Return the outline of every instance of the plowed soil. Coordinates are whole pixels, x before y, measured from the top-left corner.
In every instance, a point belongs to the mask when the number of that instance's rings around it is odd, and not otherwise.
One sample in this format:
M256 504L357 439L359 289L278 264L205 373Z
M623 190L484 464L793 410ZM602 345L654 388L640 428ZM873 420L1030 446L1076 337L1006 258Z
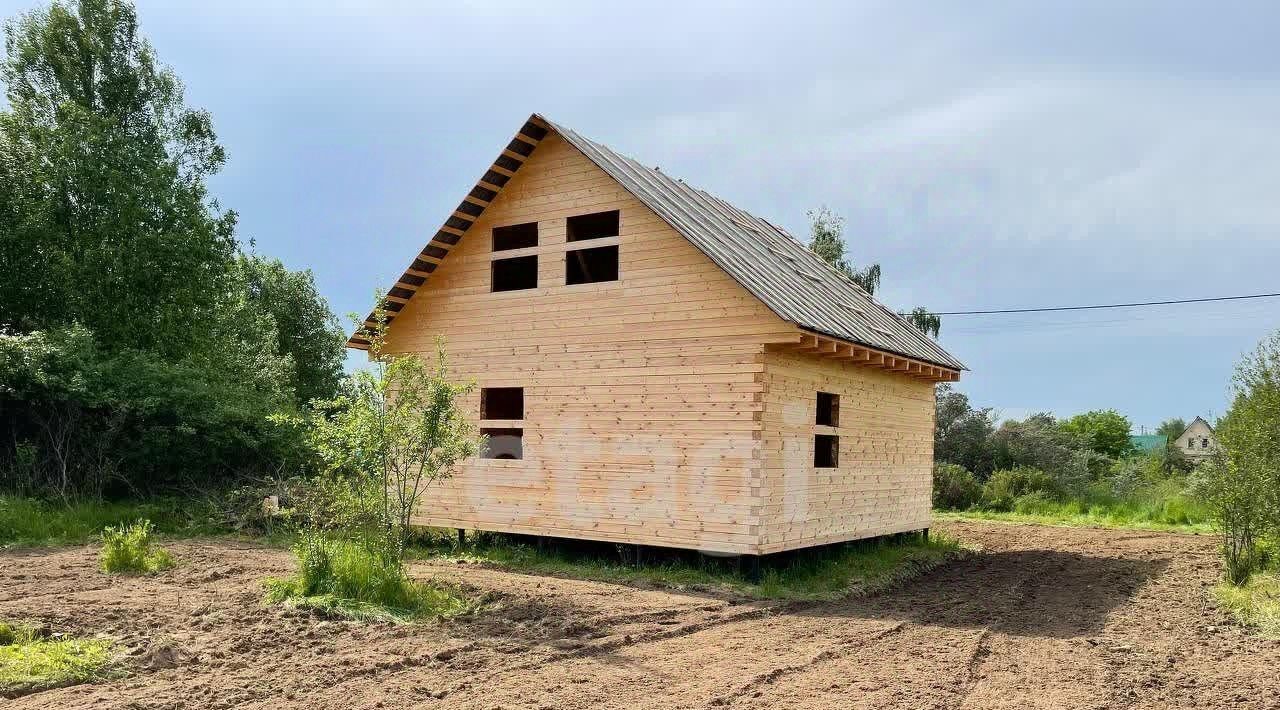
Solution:
M1280 642L1257 639L1228 623L1207 596L1217 574L1213 538L1171 534L954 522L946 529L984 550L884 594L835 602L799 603L751 602L722 594L648 589L519 574L469 565L425 563L414 566L415 576L449 579L490 600L484 611L464 618L413 626L335 622L261 604L260 578L292 571L287 552L226 541L190 541L168 544L181 563L178 568L151 578L111 578L99 573L90 547L0 553L0 617L36 619L61 632L113 637L126 654L117 680L50 690L0 703L13 708L625 708L1280 708Z

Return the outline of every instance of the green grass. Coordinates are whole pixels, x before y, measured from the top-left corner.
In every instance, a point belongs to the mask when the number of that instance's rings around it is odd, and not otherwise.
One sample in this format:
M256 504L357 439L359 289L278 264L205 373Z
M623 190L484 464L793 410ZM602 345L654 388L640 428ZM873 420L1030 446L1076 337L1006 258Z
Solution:
M836 598L881 591L967 553L955 539L935 534L927 542L916 538L900 540L882 539L800 553L787 565L777 569L765 568L759 583L750 582L738 568L736 562L711 559L699 564L681 558L637 565L627 564L613 558L537 549L526 545L486 542L452 550L438 543L420 551L423 556L488 564L516 571L633 585L646 585L682 590L721 590L759 599L807 600Z
M1241 625L1254 629L1260 634L1269 638L1280 639L1280 572L1254 573L1245 584L1237 587L1225 581L1220 582L1214 590L1214 594L1220 605Z
M298 608L310 609L328 615L361 620L377 620L409 622L426 618L454 615L470 609L470 604L462 595L447 587L421 583L408 578L401 565L393 559L358 541L331 538L315 534L302 534L293 548L299 562L299 572L289 579L265 579L267 603L282 603Z
M934 511L937 519L973 519L1083 527L1103 527L1202 533L1212 532L1208 508L1187 494L1178 482L1170 481L1149 487L1126 497L1111 495L1102 490L1092 491L1081 498L1054 500L1042 495L1024 496L1015 500L1011 510L996 510L980 507L964 511Z
M152 536L152 523L148 520L143 520L133 523L104 529L101 536L102 544L100 555L100 564L103 571L109 573L138 574L152 574L173 567L175 562L171 554L165 549L154 547Z
M74 639L50 637L40 633L34 627L0 622L0 697L15 697L40 690L96 680L108 676L114 650L108 641L93 639Z
M1058 511L1027 513L983 510L955 511L934 511L934 520L977 520L1072 527L1094 527L1203 534L1213 532L1212 526L1208 522L1185 523L1170 523L1139 516L1129 515L1122 511L1094 508L1076 510L1068 504Z
M192 522L187 512L191 509L190 501L175 499L158 499L142 502L80 502L68 504L46 502L35 499L0 495L0 548L84 544L98 537L104 528L126 524L139 519L150 519L153 523L155 532L190 535L217 532Z

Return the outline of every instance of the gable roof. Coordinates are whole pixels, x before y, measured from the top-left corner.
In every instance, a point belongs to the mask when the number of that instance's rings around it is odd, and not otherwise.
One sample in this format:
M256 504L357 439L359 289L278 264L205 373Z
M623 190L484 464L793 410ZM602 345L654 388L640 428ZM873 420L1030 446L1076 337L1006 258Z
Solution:
M387 292L391 319L470 226L550 131L558 134L689 241L778 316L806 330L958 370L966 367L898 314L878 303L854 282L812 252L782 228L739 209L718 198L627 157L534 113L393 289ZM368 348L368 340L359 331L347 342L350 347Z
M1198 422L1204 424L1211 434L1215 433L1211 424L1206 420L1199 416L1197 416L1192 422L1188 424L1181 434L1174 438L1179 439L1188 432Z

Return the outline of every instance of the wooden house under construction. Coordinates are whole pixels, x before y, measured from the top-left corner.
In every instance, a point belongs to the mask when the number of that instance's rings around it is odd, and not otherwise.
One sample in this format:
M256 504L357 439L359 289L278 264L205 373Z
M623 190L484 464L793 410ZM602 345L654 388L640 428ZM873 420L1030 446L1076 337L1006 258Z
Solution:
M431 489L417 522L428 525L757 555L929 527L935 383L956 380L964 365L777 226L534 114L522 127L389 292L388 352L434 356L436 336L444 336L453 374L479 384L468 406L491 441L483 455L466 463L454 478ZM348 345L367 349L369 341L358 331Z

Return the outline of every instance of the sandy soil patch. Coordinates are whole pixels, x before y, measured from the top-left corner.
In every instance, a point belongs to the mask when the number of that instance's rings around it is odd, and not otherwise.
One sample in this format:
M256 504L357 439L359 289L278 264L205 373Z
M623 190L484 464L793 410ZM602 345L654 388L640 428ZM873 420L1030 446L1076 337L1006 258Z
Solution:
M473 616L414 626L335 622L261 604L260 578L290 573L289 553L231 541L188 541L168 544L181 566L150 578L111 578L97 572L95 551L85 547L0 553L0 617L37 619L63 632L114 637L124 651L129 675L119 680L47 691L0 703L12 708L486 708L1157 708L1280 707L1280 642L1254 639L1228 623L1208 598L1216 573L1213 538L1172 534L954 522L944 528L986 551L938 570L895 591L861 599L806 603L751 602L722 595L649 589L526 575L460 564L418 563L413 574L453 581L490 600L485 611Z

